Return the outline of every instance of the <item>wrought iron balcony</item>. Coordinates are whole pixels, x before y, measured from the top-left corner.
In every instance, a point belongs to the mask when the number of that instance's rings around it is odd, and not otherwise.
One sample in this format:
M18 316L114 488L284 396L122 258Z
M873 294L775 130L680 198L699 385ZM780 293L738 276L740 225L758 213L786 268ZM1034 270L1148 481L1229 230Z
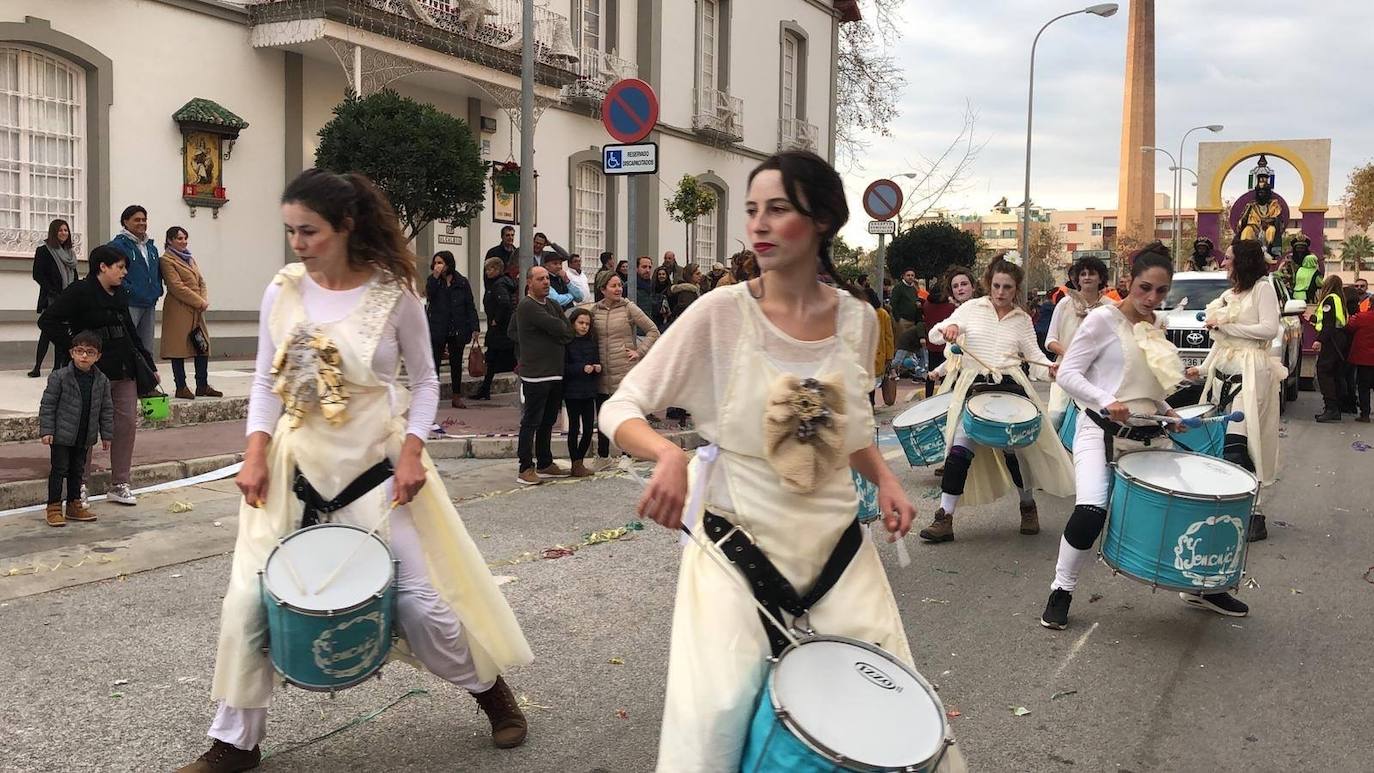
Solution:
M575 69L577 80L563 87L562 94L565 99L591 104L599 104L604 98L611 85L624 78L632 78L637 76L637 67L634 63L592 47L583 47L578 51L579 57Z
M781 118L779 122L778 150L804 150L815 151L819 132L817 126L800 119L788 118Z
M256 47L302 43L325 36L323 24L328 20L457 57L500 71L519 75L523 42L521 0L323 0L248 0ZM534 23L536 74L538 82L561 86L573 81L579 57L571 39L571 27L567 17L544 8L535 8ZM301 24L316 22L320 27L308 29ZM268 27L279 28L265 35Z
M695 103L696 107L693 117L693 129L699 134L727 142L743 141L742 100L721 90L697 88L695 92Z

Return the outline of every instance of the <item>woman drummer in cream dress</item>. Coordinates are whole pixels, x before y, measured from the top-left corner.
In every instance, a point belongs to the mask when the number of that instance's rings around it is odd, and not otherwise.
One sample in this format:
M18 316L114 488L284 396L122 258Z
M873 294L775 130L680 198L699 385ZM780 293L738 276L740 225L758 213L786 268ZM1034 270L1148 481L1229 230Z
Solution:
M712 513L747 531L767 558L796 589L810 588L842 535L855 521L857 498L849 467L876 483L885 527L898 538L906 533L916 512L874 442L874 419L868 401L877 337L874 311L858 296L817 282L818 271L836 277L828 247L849 215L841 181L834 169L813 153L794 151L771 157L751 173L746 208L751 242L763 276L704 295L667 332L602 409L601 427L619 447L639 458L658 460L655 472L638 505L639 514L672 529L697 525ZM770 643L751 595L733 567L715 562L695 541L687 543L680 567L657 770L666 773L738 771L751 717L767 672ZM865 539L834 587L810 609L809 624L815 631L875 643L908 665L912 658L897 606L873 542ZM714 463L699 456L690 463L680 448L650 428L643 416L670 403L693 413L699 433L719 450ZM946 754L943 770L962 769L957 747ZM687 512L689 481L695 492Z
M963 353L949 359L949 379L940 391L953 393L945 431L947 454L941 477L941 506L930 525L920 531L919 536L930 543L953 540L953 514L960 502L972 506L991 503L1015 488L1020 498L1020 533L1031 535L1039 532L1038 509L1032 493L1036 487L1054 496L1068 496L1073 490L1071 461L1045 419L1046 408L1021 368L1022 361L1040 362L1042 357L1029 316L1014 303L1024 278L1020 267L997 259L986 270L982 283L988 295L961 304L953 315L929 332L933 343L959 344ZM1013 452L981 447L963 432L961 417L967 397L985 391L1007 392L1028 398L1040 412L1042 423L1037 441ZM1031 378L1049 379L1048 369L1039 363L1030 365Z
M1205 325L1212 334L1213 345L1202 365L1187 371L1191 380L1205 375L1206 385L1200 402L1216 405L1219 412L1239 410L1246 416L1242 422L1228 424L1225 437L1223 458L1254 472L1262 487L1274 483L1277 473L1280 386L1289 372L1270 352L1271 343L1281 328L1281 311L1275 289L1265 277L1268 268L1261 245L1252 239L1234 242L1228 269L1232 286L1206 307ZM1256 506L1246 540L1259 541L1267 537L1265 519Z
M1168 295L1174 271L1169 251L1158 241L1132 255L1129 289L1124 300L1106 303L1084 319L1067 354L1057 368L1057 382L1084 410L1078 420L1072 445L1077 502L1061 537L1055 573L1041 625L1056 630L1067 627L1069 608L1081 569L1092 557L1091 549L1106 524L1112 462L1124 452L1148 448L1166 449L1172 446L1159 423L1132 417L1143 415L1177 415L1164 399L1183 374L1183 366L1175 347L1167 339L1155 311ZM1181 594L1184 601L1225 615L1244 616L1249 608L1225 592L1205 595Z
M1068 289L1064 297L1055 305L1044 347L1055 356L1055 361L1062 362L1076 331L1089 313L1107 301L1102 292L1108 280L1108 269L1100 259L1093 257L1084 257L1075 262L1071 268L1071 275L1077 285L1077 289ZM1051 385L1048 407L1049 417L1056 430L1061 424L1068 407L1069 397L1058 382Z
M289 184L283 196L283 217L292 248L301 261L283 268L263 295L257 366L250 402L247 451L236 481L243 494L230 581L224 600L212 696L219 706L209 734L215 743L200 759L182 768L183 773L218 773L256 768L274 681L274 669L263 651L267 632L257 576L277 542L302 526L303 516L372 528L379 523L396 560L396 618L410 653L428 670L472 693L491 721L493 742L505 748L524 742L527 724L500 673L533 659L526 640L455 509L424 447L438 401L438 387L422 305L414 289L415 265L389 203L366 178L311 169ZM341 509L318 508L319 500L341 504L352 481L382 481ZM414 398L396 380L403 361ZM316 506L307 511L298 497L311 500Z

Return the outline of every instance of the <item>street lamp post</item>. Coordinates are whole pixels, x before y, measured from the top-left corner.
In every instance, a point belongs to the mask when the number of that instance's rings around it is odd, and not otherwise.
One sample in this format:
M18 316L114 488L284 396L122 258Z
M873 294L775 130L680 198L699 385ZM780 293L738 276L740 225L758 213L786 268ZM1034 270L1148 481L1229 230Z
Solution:
M1030 264L1030 187L1034 78L1034 71L1036 47L1041 34L1052 24L1060 19L1079 14L1086 13L1105 18L1114 15L1119 9L1118 3L1101 3L1057 16L1046 22L1036 34L1031 49L1029 75L1024 192L1022 207L1021 252L1023 265L1029 272ZM1023 295L1027 288L1022 287Z
M1208 124L1194 127L1185 132L1180 142L1179 153L1175 165L1181 168L1184 157L1184 149L1187 138L1193 132L1201 129L1205 129L1213 133L1220 133L1225 126L1218 124ZM1178 232L1180 225L1180 208L1176 204L1174 218L1175 218L1174 229L1175 236L1174 243L1174 251L1177 260L1179 246L1178 239ZM1175 172L1175 201L1181 198L1183 178L1181 172Z
M1171 183L1171 192L1174 196L1174 199L1170 222L1173 229L1173 249L1172 253L1176 267L1180 263L1178 253L1178 234L1177 229L1178 221L1177 198L1176 194L1180 175L1176 170L1180 167L1178 161L1169 151L1159 147L1141 146L1140 151L1144 153L1157 152L1165 155L1171 160L1169 170L1173 170L1174 177ZM1153 230L1153 213L1151 217Z
M1183 183L1182 172L1188 172L1194 176L1193 188L1198 186L1197 172L1187 167L1173 165L1168 169L1175 174L1175 188L1177 192L1174 202L1173 215L1175 223L1175 260L1179 260L1178 251L1182 245L1178 241L1181 237L1181 200ZM1195 225L1196 223L1196 211L1195 213Z

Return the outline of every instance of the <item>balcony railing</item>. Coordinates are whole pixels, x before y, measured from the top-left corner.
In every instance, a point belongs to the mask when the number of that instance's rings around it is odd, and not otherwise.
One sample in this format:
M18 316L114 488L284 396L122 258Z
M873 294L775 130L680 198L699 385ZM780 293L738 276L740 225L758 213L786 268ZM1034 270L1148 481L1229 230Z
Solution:
M563 88L563 95L565 99L590 103L599 103L605 96L610 86L620 79L637 77L637 67L634 63L592 47L583 47L578 51L579 57L575 69L577 80Z
M693 128L697 133L728 142L738 142L743 140L742 115L742 100L721 90L697 88L695 92L695 102L696 108L693 118Z
M506 72L518 74L523 45L521 0L466 0L458 6L445 0L318 0L314 3L303 3L298 0L248 0L253 26L315 18L336 20L351 26L436 50ZM535 60L544 70L536 76L543 82L568 82L578 60L578 52L572 43L570 22L566 16L537 6L534 10Z
M817 126L796 118L781 118L779 122L778 151L795 150L804 150L815 151L818 135L818 130Z

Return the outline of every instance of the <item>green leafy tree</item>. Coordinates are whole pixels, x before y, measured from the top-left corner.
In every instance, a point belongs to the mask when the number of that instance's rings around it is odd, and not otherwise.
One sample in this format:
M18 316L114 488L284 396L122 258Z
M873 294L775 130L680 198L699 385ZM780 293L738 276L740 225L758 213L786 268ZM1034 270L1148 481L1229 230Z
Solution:
M1374 225L1374 161L1358 167L1351 172L1343 200L1348 226L1353 226L1354 233L1363 233L1370 225Z
M939 275L949 266L957 264L972 266L977 256L978 242L974 235L958 228L946 221L933 221L920 224L897 235L887 248L886 261L890 275L899 277L906 269L914 269L919 277L929 279Z
M1341 259L1343 270L1354 270L1358 273L1365 265L1366 260L1374 256L1374 241L1362 234L1353 234L1345 239L1342 246Z
M712 212L717 205L717 198L713 191L691 175L685 173L680 180L674 196L663 201L672 221L684 223L686 234L686 262L691 263L694 259L694 225L698 219Z
M387 195L408 238L412 238L427 225L441 218L465 226L483 209L487 163L481 159L480 148L467 123L434 107L385 89L363 98L351 94L333 110L334 118L319 131L320 141L315 160L316 166L340 173L359 172L367 176Z

